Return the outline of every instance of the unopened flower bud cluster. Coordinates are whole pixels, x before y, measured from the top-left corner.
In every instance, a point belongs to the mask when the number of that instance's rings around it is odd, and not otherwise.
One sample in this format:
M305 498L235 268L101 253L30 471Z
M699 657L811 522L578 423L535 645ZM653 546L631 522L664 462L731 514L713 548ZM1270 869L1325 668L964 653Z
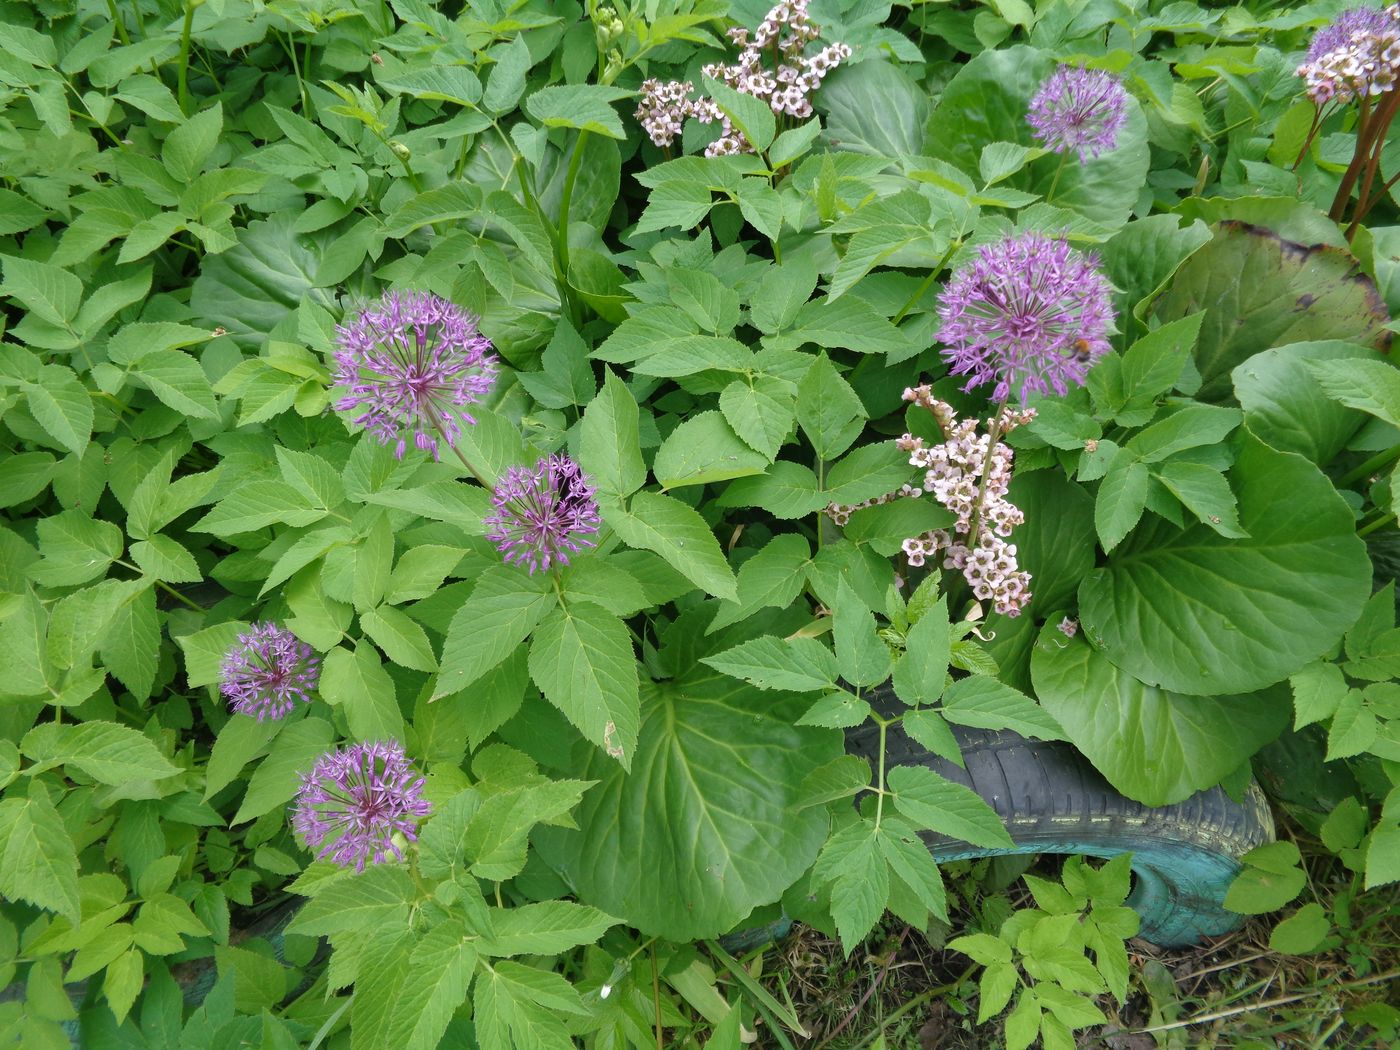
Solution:
M929 446L919 437L907 433L897 440L898 447L910 453L910 464L925 471L921 487L957 517L950 529L938 529L904 540L902 548L912 566L922 566L930 559L941 559L941 567L961 572L978 600L991 601L998 613L1015 617L1030 599L1030 574L1019 569L1016 546L1007 541L1015 527L1024 522L1024 513L1006 498L1011 478L1014 452L999 440L989 453L990 433L978 433L978 419L959 420L952 406L935 398L927 385L905 390L904 399L927 408L936 418L946 439L939 445ZM1002 435L1034 419L1035 410L1003 406L998 417L988 421L988 428Z
M766 101L775 114L806 120L813 112L809 97L829 72L852 54L849 45L833 43L809 58L802 55L805 47L820 36L820 28L809 20L807 0L781 0L752 34L744 27L730 28L728 36L742 50L735 64L714 63L704 66L704 73L735 90ZM690 99L693 83L650 79L641 84L642 98L635 115L655 145L670 146L688 116L705 124L720 123L721 136L706 148L706 157L753 152L752 146L709 97ZM778 63L773 70L765 66L763 57L766 52Z
M1308 96L1319 106L1332 102L1346 103L1355 98L1374 97L1393 90L1400 75L1400 4L1393 4L1383 10L1361 7L1344 11L1334 24L1317 32L1304 63L1298 67L1298 75L1304 79Z

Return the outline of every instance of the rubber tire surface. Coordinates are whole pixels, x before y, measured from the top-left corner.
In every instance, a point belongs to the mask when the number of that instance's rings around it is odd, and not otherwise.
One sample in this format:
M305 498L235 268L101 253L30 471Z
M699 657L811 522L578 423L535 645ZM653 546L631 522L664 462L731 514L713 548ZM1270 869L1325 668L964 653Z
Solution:
M886 766L920 765L975 791L1002 817L1015 849L985 849L932 832L923 835L937 861L948 861L1001 855L1039 853L1076 854L1107 858L1131 851L1135 885L1127 902L1142 918L1140 937L1162 946L1183 946L1236 929L1243 917L1222 908L1226 889L1240 869L1238 856L1274 838L1274 821L1262 792L1253 781L1242 803L1235 802L1218 786L1171 806L1149 807L1120 795L1069 743L1032 740L1011 732L952 727L967 768L928 753L895 725L887 734ZM847 752L866 758L874 769L878 760L878 730L869 723L847 733Z

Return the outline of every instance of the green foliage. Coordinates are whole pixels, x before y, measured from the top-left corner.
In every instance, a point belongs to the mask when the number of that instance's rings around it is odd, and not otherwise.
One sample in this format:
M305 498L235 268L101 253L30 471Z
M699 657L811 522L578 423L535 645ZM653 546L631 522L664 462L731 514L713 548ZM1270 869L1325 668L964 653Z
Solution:
M1039 1036L1045 1046L1075 1046L1072 1031L1106 1022L1106 1017L1091 997L1106 993L1123 1003L1128 991L1129 963L1125 942L1138 932L1138 915L1124 904L1130 888L1130 855L1124 854L1096 869L1077 856L1066 861L1060 883L1028 875L1024 879L1036 906L1014 911L994 928L954 938L947 945L984 967L979 979L978 1024L1006 1013L1003 1027L1008 1050L1024 1050Z
M1011 842L989 804L931 769L889 760L889 729L956 763L955 725L1070 742L1130 798L1161 805L1221 783L1238 790L1286 725L1321 738L1312 771L1345 769L1358 790L1331 802L1312 828L1351 879L1344 901L1307 900L1274 930L1274 950L1299 954L1357 942L1351 906L1400 877L1400 656L1393 590L1400 382L1383 349L1400 306L1394 191L1344 205L1372 226L1341 228L1324 214L1359 136L1340 114L1315 135L1290 60L1322 17L1252 5L1223 12L1185 6L813 4L823 41L852 48L799 118L702 74L732 55L727 28L758 23L760 7L709 0L616 4L144 0L4 5L0 136L0 896L0 1027L24 1045L63 1045L68 1021L105 1046L564 1047L741 1044L755 1031L807 1035L797 1011L712 940L796 906L852 953L888 912L915 927L962 919L925 841L943 835L991 852ZM937 296L978 245L1034 229L1098 253L1115 290L1115 346L1068 396L1035 398L1036 419L1013 434L1017 548L1034 596L1017 619L974 599L959 573L909 564L904 541L954 524L933 498L885 498L925 479L893 437L942 440L900 394L926 380L967 419L992 410L946 375ZM452 450L395 454L338 405L336 328L387 288L429 290L472 312L499 359L499 380ZM1102 1016L1090 996L1126 993L1126 867L1069 862L1062 885L1028 879L1037 906L951 942L984 967L981 1021L1004 1011L1009 1044L1061 1047ZM396 739L421 771L432 814L361 874L312 858L286 814L315 759L345 742ZM493 484L552 453L570 454L596 486L601 526L568 563L529 573L488 540ZM1131 94L1117 147L1084 162L1043 149L1024 118L1031 94L1062 61L1113 71ZM319 687L281 720L232 714L219 688L223 658L255 621L280 623L318 654ZM652 145L634 117L645 78L697 83L756 152L705 158L714 130L691 120L669 148ZM1278 910L1304 890L1297 856L1275 843L1249 855L1228 904L1250 914ZM871 763L842 753L842 731L868 724L880 741Z

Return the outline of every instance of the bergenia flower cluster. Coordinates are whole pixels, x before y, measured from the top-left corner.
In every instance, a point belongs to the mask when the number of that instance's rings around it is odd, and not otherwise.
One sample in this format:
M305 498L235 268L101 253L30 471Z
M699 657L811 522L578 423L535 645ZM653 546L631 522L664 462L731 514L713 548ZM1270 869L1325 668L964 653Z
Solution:
M837 526L844 527L849 523L851 515L860 510L870 507L885 504L901 498L916 498L924 495L923 489L906 483L899 490L853 504L844 504L832 503L825 508L824 512Z
M362 873L366 864L404 859L396 834L408 841L416 841L417 820L431 813L431 804L420 796L425 782L406 757L401 744L392 741L356 744L321 755L309 773L303 774L292 820L293 829L318 856Z
M975 260L955 273L940 295L938 309L942 324L937 337L948 347L943 352L954 376L967 376L966 391L993 382L992 400L1002 402L1015 392L1023 404L1032 393L1065 395L1071 384L1082 385L1092 364L1111 348L1107 338L1115 316L1110 297L1111 287L1099 269L1098 257L1072 249L1065 240L1028 232L980 247Z
M565 455L556 454L540 459L534 468L514 467L507 469L497 482L492 499L494 512L484 520L487 538L496 544L506 562L526 565L530 573L569 563L569 553L595 545L588 537L598 532L601 518L595 496L596 489L577 464Z
M236 643L225 653L220 666L219 688L235 713L255 716L258 721L283 719L299 702L309 702L319 680L319 659L310 647L289 630L272 622L258 622L237 636Z
M490 341L478 333L476 318L448 301L430 293L391 291L359 312L352 322L338 327L335 382L346 390L334 407L361 412L353 419L386 445L394 444L396 456L402 459L410 433L416 447L439 458L439 436L454 446L463 426L476 423L465 407L480 401L491 391L498 370Z
M1058 153L1076 152L1081 162L1086 162L1115 148L1119 132L1127 120L1127 93L1116 78L1104 71L1062 66L1044 81L1033 97L1028 110L1027 119L1036 137L1044 147Z
M904 399L928 409L937 420L945 440L931 447L921 438L907 433L897 440L898 447L909 453L910 464L924 471L922 488L957 517L950 529L938 529L904 540L902 548L911 566L922 566L932 559L935 566L961 572L978 601L991 601L999 614L1015 617L1031 599L1030 574L1019 569L1016 546L1007 541L1015 527L1024 521L1024 513L1006 498L1012 474L1014 452L999 440L989 453L992 433L1003 435L1035 418L1035 410L1003 406L996 417L987 421L988 433L978 433L978 419L959 420L953 407L935 397L928 385L905 390Z
M851 47L841 43L830 44L809 58L802 55L808 44L820 37L820 27L810 21L807 0L779 0L752 34L745 27L731 27L727 36L742 51L734 64L712 63L702 68L705 74L737 91L766 101L774 113L805 120L814 112L809 98L829 72L851 56ZM642 98L635 115L655 145L670 146L688 116L706 124L720 123L721 136L706 148L706 157L753 152L752 146L709 97L690 98L694 83L650 79L641 84ZM771 70L763 60L766 54L777 64Z
M1297 74L1305 80L1307 94L1318 107L1334 102L1342 105L1356 98L1374 97L1393 90L1400 75L1400 4L1393 4L1383 10L1364 6L1344 10L1333 24L1318 31Z

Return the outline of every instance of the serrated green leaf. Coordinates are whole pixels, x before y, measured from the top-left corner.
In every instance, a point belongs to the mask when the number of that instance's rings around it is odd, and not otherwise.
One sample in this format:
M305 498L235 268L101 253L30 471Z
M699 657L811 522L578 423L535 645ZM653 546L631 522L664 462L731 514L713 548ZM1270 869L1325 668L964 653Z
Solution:
M32 789L28 798L9 797L0 802L0 893L13 900L24 900L58 913L77 925L80 917L77 854L66 824L43 790Z
M547 127L576 128L620 140L626 137L621 121L612 103L631 97L633 93L624 89L595 85L573 84L548 86L538 89L525 99L522 109L533 119Z
M327 654L323 661L319 687L320 696L330 704L343 708L351 735L359 740L370 741L402 738L403 722L393 682L372 647L360 643L353 651L338 647Z
M327 751L335 735L331 724L317 717L309 717L285 727L276 739L270 752L253 774L240 807L232 822L236 824L259 817L292 798L300 782L300 775L310 770L318 757Z
M620 499L634 493L646 480L646 468L640 452L637 402L625 385L609 371L605 377L603 388L585 411L579 432L579 457L581 465L596 481L601 492Z
M586 738L630 769L639 726L637 664L627 626L615 615L589 601L559 604L537 627L529 652L529 672L547 700L562 711Z
M701 662L762 689L804 692L835 688L838 672L836 656L825 645L811 638L779 638L766 635L704 658Z
M707 484L761 473L769 462L765 456L747 446L733 431L719 412L709 411L694 415L675 428L656 453L653 469L657 479L664 489Z
M39 369L37 382L24 385L30 410L36 420L60 446L78 455L82 454L91 438L94 416L91 395L69 368L51 363Z
M710 528L697 512L671 496L643 491L634 495L627 509L606 505L602 507L603 517L623 541L633 547L653 550L699 587L717 597L733 600L737 597L737 582Z
M470 596L453 617L443 647L439 673L433 695L434 699L460 692L511 655L528 636L554 604L555 598L544 576L532 576L515 566L501 566L482 574Z
M950 657L951 639L946 597L942 597L918 619L906 635L904 655L896 662L893 671L893 685L897 696L909 706L932 704L942 696Z
M1010 847L1012 842L996 812L972 790L941 777L930 769L920 766L898 766L887 773L888 786L895 793L894 802L898 811L917 825L974 845L995 848Z

